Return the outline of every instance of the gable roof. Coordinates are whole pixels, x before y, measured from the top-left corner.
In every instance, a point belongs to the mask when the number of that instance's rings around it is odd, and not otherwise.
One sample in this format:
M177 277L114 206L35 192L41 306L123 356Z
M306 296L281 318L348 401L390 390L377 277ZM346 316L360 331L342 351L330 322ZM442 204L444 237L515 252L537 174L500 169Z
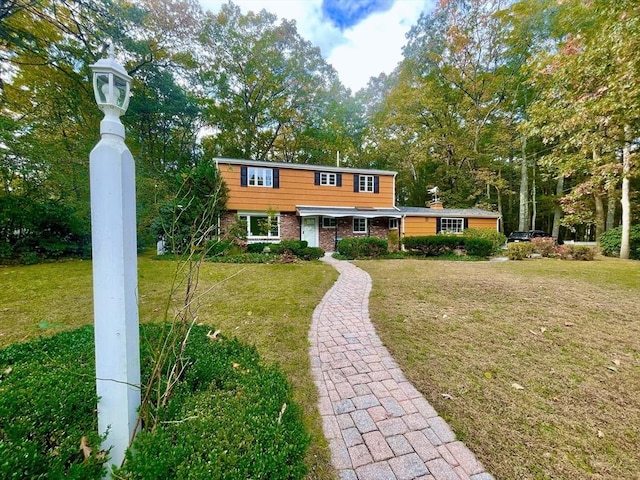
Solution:
M440 209L421 207L402 207L397 207L401 213L406 216L431 217L452 217L475 218L501 218L500 213L479 209L452 209L444 208Z
M221 163L224 164L236 165L253 166L263 168L283 168L301 170L306 170L328 172L365 174L374 175L390 175L395 177L398 173L394 171L362 168L342 167L324 165L306 164L279 162L275 162L260 160L250 160L236 159L221 157L217 157L213 159L217 165Z

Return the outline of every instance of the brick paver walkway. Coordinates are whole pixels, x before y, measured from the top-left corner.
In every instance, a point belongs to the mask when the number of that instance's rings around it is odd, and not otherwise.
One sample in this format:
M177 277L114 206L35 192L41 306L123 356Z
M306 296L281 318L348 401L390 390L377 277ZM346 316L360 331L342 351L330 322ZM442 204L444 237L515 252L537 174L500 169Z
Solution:
M456 440L453 431L425 399L407 380L378 337L369 319L368 299L371 288L371 280L368 274L350 263L325 256L323 260L335 267L340 273L339 278L314 311L312 327L309 336L311 343L310 353L314 379L319 391L319 409L322 416L324 432L330 444L332 460L342 480L494 480L462 442Z

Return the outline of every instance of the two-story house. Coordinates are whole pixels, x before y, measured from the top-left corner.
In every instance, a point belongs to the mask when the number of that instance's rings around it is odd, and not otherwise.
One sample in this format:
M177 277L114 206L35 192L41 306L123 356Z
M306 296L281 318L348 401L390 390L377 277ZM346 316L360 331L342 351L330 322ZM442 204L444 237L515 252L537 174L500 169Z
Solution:
M221 220L221 227L223 231L240 218L246 221L248 242L277 241L284 239L305 239L310 246L318 246L327 251L334 251L340 237L374 236L386 239L390 231L397 231L397 239L406 236L432 235L445 231L458 233L467 228L483 228L498 229L500 215L493 212L475 209L445 209L438 203L429 208L395 206L395 180L397 173L392 171L218 158L216 164L229 190L227 212Z

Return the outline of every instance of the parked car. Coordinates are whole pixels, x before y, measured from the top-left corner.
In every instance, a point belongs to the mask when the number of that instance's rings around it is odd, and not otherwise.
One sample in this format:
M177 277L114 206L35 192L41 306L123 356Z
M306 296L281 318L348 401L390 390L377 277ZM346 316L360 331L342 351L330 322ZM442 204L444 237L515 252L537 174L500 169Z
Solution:
M510 234L507 239L507 242L527 242L534 238L551 238L550 234L542 230L531 230L527 231L515 231Z

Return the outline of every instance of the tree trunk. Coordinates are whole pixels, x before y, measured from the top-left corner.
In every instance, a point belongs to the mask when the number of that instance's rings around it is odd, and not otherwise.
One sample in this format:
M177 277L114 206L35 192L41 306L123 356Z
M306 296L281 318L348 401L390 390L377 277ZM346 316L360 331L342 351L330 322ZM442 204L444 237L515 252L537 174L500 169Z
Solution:
M624 125L624 132L625 136L624 140L622 160L623 162L622 185L622 196L621 200L622 212L622 235L620 253L620 258L625 259L629 259L630 251L630 185L630 181L631 161L630 157L631 129L629 125Z
M503 233L504 235L504 229L503 210L502 201L500 189L497 187L495 187L497 192L497 206L498 212L500 216L498 224L499 224L499 232Z
M596 215L596 242L600 242L600 235L604 232L605 226L605 220L604 205L602 196L599 192L595 192L594 196Z
M536 174L535 163L534 161L532 176L531 202L531 208L532 212L531 217L531 228L532 230L536 229L537 211L536 187Z
M560 225L562 214L562 209L559 200L564 192L564 177L561 173L557 180L556 190L557 204L554 211L554 215L552 231L552 237L558 240L560 231Z
M615 185L608 190L607 195L607 210L605 228L606 231L610 230L615 228L616 208L617 199L616 196L616 190Z
M526 147L527 139L524 135L522 145L522 152L521 167L520 184L519 207L519 217L518 230L522 231L527 229L528 221L529 217L528 206L528 169L526 153Z

